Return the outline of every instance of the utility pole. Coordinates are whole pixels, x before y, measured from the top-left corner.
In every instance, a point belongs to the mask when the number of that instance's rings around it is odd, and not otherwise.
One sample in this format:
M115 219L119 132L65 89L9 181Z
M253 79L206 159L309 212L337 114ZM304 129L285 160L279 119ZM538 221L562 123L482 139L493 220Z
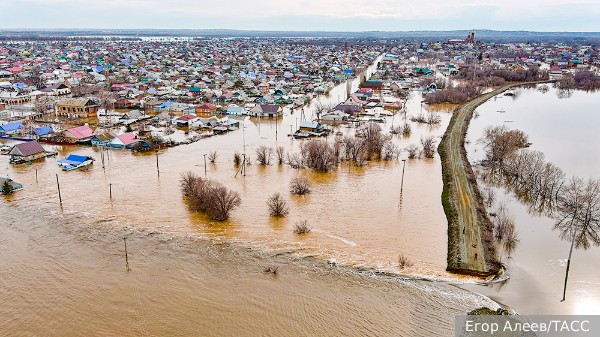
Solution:
M207 175L207 167L206 156L208 155L204 154L203 157L204 155L204 163L205 175L205 179Z
M156 152L156 162L157 172L158 176L160 176L159 163L159 158L158 149Z
M573 222L571 222L572 241L571 244L568 258L567 262L565 278L563 293L563 297L561 301L561 302L565 301L567 284L569 271L572 254L574 246L575 236L575 230L573 226Z
M128 255L126 239L128 238L124 237L125 252L126 268L127 271L131 271L130 267L129 266L128 259Z
M59 202L61 204L62 204L62 200L61 196L60 187L58 176L58 174L56 174L56 178L58 190Z
M400 193L402 197L403 189L403 184L405 168L406 159L402 159L403 165L402 173L401 184L401 193Z
M244 152L243 156L242 169L243 176L246 176L246 155Z

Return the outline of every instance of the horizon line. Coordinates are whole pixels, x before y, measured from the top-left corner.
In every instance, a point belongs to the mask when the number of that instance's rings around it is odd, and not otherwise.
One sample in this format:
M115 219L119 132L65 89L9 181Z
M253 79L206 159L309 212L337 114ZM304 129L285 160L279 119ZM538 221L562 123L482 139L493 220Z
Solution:
M287 30L265 29L247 29L225 28L79 28L57 27L52 28L48 27L40 28L23 27L15 28L8 28L0 27L0 32L17 30L34 31L75 31L79 30L96 31L102 30L107 31L117 31L121 30L126 31L128 30L133 31L137 30L154 31L164 30L175 31L228 31L251 32L288 32L299 33L303 32L310 33L399 33L422 32L457 32L461 31L498 32L520 32L543 33L596 33L600 34L600 31L552 31L530 30L523 29L517 30L499 30L483 28L477 29L455 29L443 30L439 29L423 30L359 30L355 31L349 30Z

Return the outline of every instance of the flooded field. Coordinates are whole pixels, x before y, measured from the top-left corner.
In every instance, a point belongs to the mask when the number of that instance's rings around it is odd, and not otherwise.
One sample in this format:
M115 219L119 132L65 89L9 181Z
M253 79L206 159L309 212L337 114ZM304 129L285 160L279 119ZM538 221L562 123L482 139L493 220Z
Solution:
M595 267L600 259L600 248L592 247L588 251L574 250L570 271L566 302L561 302L566 263L570 242L562 241L552 227L555 221L547 217L527 213L527 208L503 189L496 189L496 203L504 203L516 221L520 242L512 258L508 262L511 279L502 287L489 287L467 286L466 288L481 292L525 314L600 314L600 270ZM528 135L532 150L538 150L544 153L547 161L552 162L565 171L567 177L576 176L583 178L597 177L600 170L600 152L597 147L600 140L597 126L600 122L600 115L596 108L600 94L575 91L568 95L551 88L547 93L534 88L520 88L515 91L515 96L500 96L487 102L476 110L476 117L472 120L467 137L470 142L468 149L472 164L483 157L477 142L486 126L504 124L511 128L523 130Z
M208 335L230 335L243 330L252 335L451 335L455 315L483 305L496 306L486 298L446 284L374 276L373 270L398 272L398 254L406 254L415 264L402 273L442 279L453 277L446 273L447 226L440 200L442 188L440 158L406 160L402 198L400 192L403 164L401 160L369 162L364 168L342 163L335 171L326 174L274 164L265 167L252 163L243 177L233 165L233 153L245 151L252 159L258 146L283 146L287 152L297 152L301 141L287 136L301 119L302 110L287 110L280 120L249 120L243 129L155 153L138 155L127 151L109 151L103 168L98 148L72 146L54 147L60 155L27 165L9 165L7 156L0 157L1 173L25 185L24 189L2 201L3 228L1 251L0 316L9 318L1 330L28 335L85 332L99 335L197 335L208 331ZM180 174L190 170L218 181L241 194L242 204L227 222L212 222L202 214L189 211L179 189ZM441 124L432 127L413 123L411 137L393 136L400 148L419 143L422 135L434 135L439 143L451 115L440 109ZM96 163L83 171L61 172L55 161L71 153L94 156ZM277 220L269 217L265 201L273 192L280 192L290 203L290 216ZM302 197L289 195L289 181L301 175L312 181L312 194ZM346 85L340 85L319 101L336 103L345 98ZM408 117L426 111L417 92L408 102ZM305 219L314 230L302 237L293 234L294 223ZM385 132L402 123L404 115L398 112L380 125ZM127 235L132 272L124 272L123 237ZM282 265L277 276L262 273L266 264ZM204 153L218 151L216 162L204 164ZM335 132L352 135L355 129L339 125ZM58 204L57 174L63 203ZM311 119L311 105L305 109L306 119Z

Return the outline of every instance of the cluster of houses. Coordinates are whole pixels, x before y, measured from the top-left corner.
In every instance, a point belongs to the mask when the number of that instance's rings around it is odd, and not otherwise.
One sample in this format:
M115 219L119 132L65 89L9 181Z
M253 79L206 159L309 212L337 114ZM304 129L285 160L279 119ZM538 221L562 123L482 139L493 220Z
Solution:
M102 107L129 108L151 108L166 101L175 101L200 105L210 103L218 107L231 103L282 104L302 104L315 93L327 92L334 85L360 72L373 62L382 50L380 46L355 46L351 48L336 47L326 44L286 39L215 39L182 39L170 41L143 40L105 41L57 41L4 43L0 48L0 101L9 104L20 104L34 100L39 97L88 96L103 92Z
M408 90L420 88L424 79L442 75L452 76L478 65L499 69L525 69L533 65L547 67L550 73L556 75L597 66L599 47L541 44L478 44L473 31L466 39L431 43L373 43L349 46L341 41L311 39L184 38L159 40L150 38L115 40L21 41L5 42L0 45L0 139L4 138L3 152L11 152L18 141L28 141L92 145L119 148L151 149L157 146L155 127L171 128L175 127L187 130L204 130L213 134L236 130L242 117L275 118L282 116L283 106L300 107L318 93L325 93L333 86L349 78L359 77L369 65L379 60L377 71L343 102L319 114L320 123L380 119L385 110L397 111L402 108L400 96ZM319 122L301 121L298 137L321 135L325 129ZM100 131L111 130L116 126L121 126L121 132ZM426 90L436 90L429 85Z
M274 118L281 116L285 105L297 107L307 103L314 95L327 92L335 85L364 71L380 54L384 47L375 45L334 45L311 39L241 39L233 38L155 39L151 38L114 40L86 39L66 41L59 38L55 40L3 42L0 47L0 138L11 138L10 142L32 140L42 142L91 144L99 146L149 148L156 146L151 140L161 133L147 134L150 125L164 128L164 135L176 127L188 130L203 130L215 134L239 129L238 116ZM125 127L127 132L94 132L97 125L97 130L112 129L116 126ZM140 127L135 133L132 127Z
M407 89L419 87L421 81L421 77L433 75L437 73L447 76L457 75L461 71L470 71L473 67L506 70L525 70L533 65L549 71L550 75L561 75L583 69L598 69L600 48L592 46L539 43L517 43L491 44L477 43L473 33L463 40L450 40L446 42L420 43L409 43L390 49L379 64L378 71L372 78L382 80L387 89L392 85Z

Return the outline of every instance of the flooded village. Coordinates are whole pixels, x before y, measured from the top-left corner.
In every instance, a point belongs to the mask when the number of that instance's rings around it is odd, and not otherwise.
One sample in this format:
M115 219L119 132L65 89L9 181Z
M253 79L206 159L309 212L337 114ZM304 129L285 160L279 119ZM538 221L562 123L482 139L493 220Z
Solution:
M581 215L562 205L571 177L582 178L573 189L596 195L599 165L593 139L580 148L580 137L598 137L584 122L599 121L593 110L600 86L598 46L560 43L497 43L480 41L472 30L464 36L432 42L351 38L132 37L128 36L9 38L0 41L0 180L2 222L0 279L0 317L10 317L1 327L10 335L77 334L84 330L95 335L233 335L244 329L250 335L452 335L455 317L479 308L530 314L600 314L600 273L586 270L600 258L597 213L586 223L590 237L580 237L571 262L569 226L556 225L565 214ZM566 302L562 302L565 264L571 265ZM548 173L532 183L528 178L543 170ZM543 151L537 163L526 151ZM527 159L540 170L525 172ZM600 211L598 203L587 203L594 212Z

